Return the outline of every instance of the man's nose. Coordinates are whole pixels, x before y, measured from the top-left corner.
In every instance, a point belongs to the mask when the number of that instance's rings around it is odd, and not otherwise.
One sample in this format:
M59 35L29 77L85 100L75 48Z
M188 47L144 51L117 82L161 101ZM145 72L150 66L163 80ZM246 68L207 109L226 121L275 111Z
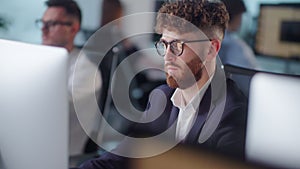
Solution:
M49 27L47 25L43 25L41 29L43 33L48 32L49 31Z
M164 58L165 61L172 61L176 59L176 57L172 51L171 50L169 45L166 49L165 55Z

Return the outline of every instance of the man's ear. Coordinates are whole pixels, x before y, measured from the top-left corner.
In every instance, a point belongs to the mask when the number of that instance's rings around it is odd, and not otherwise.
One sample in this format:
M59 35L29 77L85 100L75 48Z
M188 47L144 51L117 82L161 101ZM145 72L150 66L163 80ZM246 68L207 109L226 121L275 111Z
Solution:
M76 35L80 30L80 26L79 22L74 22L72 26L72 32Z
M207 59L210 60L214 59L217 55L221 47L221 41L217 39L212 39L211 42L208 53Z

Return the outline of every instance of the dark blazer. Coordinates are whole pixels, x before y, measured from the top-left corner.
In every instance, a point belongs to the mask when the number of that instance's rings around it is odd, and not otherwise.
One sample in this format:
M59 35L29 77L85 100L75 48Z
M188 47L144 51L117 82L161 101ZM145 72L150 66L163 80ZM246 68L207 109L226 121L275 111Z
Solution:
M220 93L221 87L212 87L212 83L208 88L205 93L201 102L200 103L196 120L186 138L186 139L179 143L180 144L189 145L207 149L235 157L244 159L245 132L246 126L247 99L237 87L233 81L227 78L225 88L225 95ZM150 96L148 105L143 118L152 118L155 116L160 116L154 120L148 123L144 123L136 124L132 129L132 136L137 137L150 137L166 131L171 126L176 127L176 122L179 110L172 103L170 99L175 90L166 85L162 85L155 89ZM87 161L81 165L80 169L123 168L128 165L128 158L119 156L108 152L98 158ZM214 113L218 113L221 112L221 116L219 120L216 120L212 123L217 123L216 128L209 136L204 142L199 142L200 133L205 132L205 124L208 123L208 118L213 116ZM175 129L172 135L168 135L168 139L172 139L175 138ZM126 143L121 143L118 148L126 147ZM218 105L222 105L223 102L224 107L218 107ZM210 127L214 125L206 124ZM213 113L209 114L211 110Z

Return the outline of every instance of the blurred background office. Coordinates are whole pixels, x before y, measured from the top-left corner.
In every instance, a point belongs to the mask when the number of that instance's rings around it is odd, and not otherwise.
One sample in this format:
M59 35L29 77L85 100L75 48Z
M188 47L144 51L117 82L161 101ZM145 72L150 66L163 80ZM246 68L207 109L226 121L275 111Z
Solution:
M253 52L258 66L260 70L282 73L293 74L300 74L300 37L299 33L300 27L300 0L243 0L247 10L242 14L241 28L234 34L246 43ZM13 0L7 1L1 0L0 11L0 38L37 44L41 44L41 31L35 25L35 20L41 17L46 9L44 4L45 0L26 0L28 1ZM108 14L107 16L115 16L115 18L108 18L107 21L103 19L107 13L103 8L104 1L108 4L111 0L75 0L79 5L82 11L82 19L81 30L77 35L74 42L77 47L82 47L92 34L111 19L115 19L119 17L142 12L156 12L163 0L119 0L122 4L122 9L113 15ZM126 33L136 29L137 27L141 27L146 30L152 31L155 18L150 17L142 20L135 20L131 19L121 23L121 31ZM136 50L141 50L150 48L154 48L154 44L155 38L151 35L130 38L131 43L134 44ZM154 82L157 80L159 84L163 78L159 76L157 79L153 78L146 79ZM147 65L150 60L140 60L139 63ZM147 58L153 58L152 55ZM234 2L236 0L229 0Z
M288 14L281 13L275 14L273 18L268 18L268 20L260 21L261 4L295 3L300 3L300 0L244 0L247 11L243 14L243 18L241 28L237 34L254 50L257 61L261 68L262 69L271 70L277 72L299 73L299 65L297 60L299 57L298 49L291 49L297 52L289 54L289 56L276 53L263 52L260 47L256 47L261 40L265 44L270 38L257 38L257 32L260 25L264 23L269 24L275 24L277 15L283 15L289 20L287 15L293 15L292 20L300 20L296 19L299 14L299 8L295 5L291 5L295 8L293 14L287 11ZM37 16L41 16L46 7L43 4L44 0L38 0L20 1L14 0L6 1L2 0L0 8L0 38L27 42L39 44L41 41L40 36L41 32L35 27L34 22L37 18ZM93 32L100 27L102 15L102 0L89 0L88 4L85 0L76 0L82 9L83 17L82 28L75 40L75 45L82 46L89 36ZM124 5L124 15L134 14L140 12L148 12L155 11L156 5L161 0L153 1L120 0ZM141 27L151 30L154 19L149 17L149 20L145 20L137 21L133 20L123 24L123 31L134 30L138 22L140 28ZM152 38L144 39L135 38L140 49L152 47L153 43ZM284 49L273 45L274 41L268 45L275 51L280 50L286 53L289 53ZM291 48L299 48L299 42L297 42L296 47L294 47L294 42L291 46L289 41L287 45ZM273 30L271 35L274 38L279 37L273 34L280 33ZM294 23L295 27L299 26L299 21L298 24ZM6 29L2 29L5 24ZM274 25L270 28L274 29Z
M247 43L244 42L241 38L236 35L237 32L239 32L242 22L242 17L243 15L247 10L243 0L222 0L226 6L227 10L228 10L230 19L229 23L228 28L225 33L225 36L220 50L219 53L220 58L223 64L229 64L244 67L253 69L258 68L258 65L254 52Z

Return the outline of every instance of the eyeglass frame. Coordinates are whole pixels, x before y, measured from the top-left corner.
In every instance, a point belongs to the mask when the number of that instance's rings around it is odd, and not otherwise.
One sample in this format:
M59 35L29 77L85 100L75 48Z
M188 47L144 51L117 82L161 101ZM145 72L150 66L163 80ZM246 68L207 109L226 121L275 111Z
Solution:
M44 21L41 19L37 19L35 22L35 23L40 29L44 27L48 29L51 27L53 27L57 25L72 26L73 23L70 21L54 21L52 20L48 21Z
M169 42L162 40L157 41L155 44L156 49L158 54L163 57L166 55L166 52L168 48L168 46L172 46L170 45L175 42L179 42L181 46L181 52L177 54L175 54L173 50L171 49L173 48L170 48L171 52L178 57L181 56L184 50L184 44L188 43L203 42L207 41L211 41L214 39L209 39L193 40L187 41L175 39L176 40L173 40ZM157 46L160 42L164 43L165 47L166 46L164 54L160 54L160 53Z

